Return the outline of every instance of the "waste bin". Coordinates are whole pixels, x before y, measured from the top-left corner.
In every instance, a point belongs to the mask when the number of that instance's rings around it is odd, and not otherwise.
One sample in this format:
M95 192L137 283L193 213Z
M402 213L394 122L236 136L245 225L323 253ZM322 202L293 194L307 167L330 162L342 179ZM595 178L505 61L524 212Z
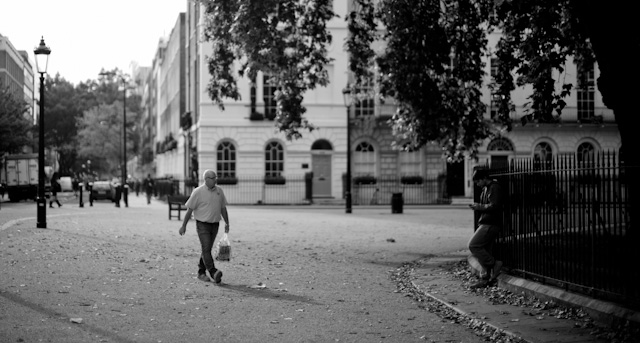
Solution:
M393 193L392 196L391 201L392 209L392 213L403 213L403 194L401 193Z

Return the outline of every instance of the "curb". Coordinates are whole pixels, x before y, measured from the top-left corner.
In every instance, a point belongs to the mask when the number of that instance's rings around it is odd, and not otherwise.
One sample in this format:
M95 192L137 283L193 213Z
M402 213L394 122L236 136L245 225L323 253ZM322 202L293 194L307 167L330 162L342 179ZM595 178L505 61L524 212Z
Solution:
M551 300L568 307L581 308L586 312L597 322L606 326L613 326L627 322L635 326L640 327L640 312L634 311L615 303L588 297L584 295L563 290L563 289L502 273L498 278L499 286L514 293L524 293L542 300ZM478 274L480 266L469 256L467 260L471 268Z
M565 291L561 289L508 275L503 274L498 277L500 286L514 293L523 293L545 300L552 300L569 307L578 307L584 310L595 320L607 326L612 326L617 323L627 321L633 325L640 326L640 313L611 302L595 299L579 294Z
M452 304L433 295L427 292L421 290L419 286L411 279L411 283L414 288L422 294L438 302L448 308L467 318L474 320L478 322L482 323L482 325L487 326L498 332L503 333L508 336L520 342L535 343L531 341L527 340L520 336L512 332L498 327L492 324L477 318L461 309Z

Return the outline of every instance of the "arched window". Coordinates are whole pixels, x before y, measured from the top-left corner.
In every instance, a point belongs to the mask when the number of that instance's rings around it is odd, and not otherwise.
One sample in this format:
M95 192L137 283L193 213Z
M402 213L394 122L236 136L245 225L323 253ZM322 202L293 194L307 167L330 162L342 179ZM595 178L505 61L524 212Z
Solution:
M534 163L543 167L550 167L552 163L553 157L553 152L552 148L550 144L546 142L538 143L534 149Z
M376 160L375 149L370 143L366 142L361 142L356 146L354 156L354 176L375 176L376 164Z
M219 178L234 177L236 176L236 147L230 142L226 141L219 144L217 148L217 174Z
M332 146L330 142L324 139L319 139L312 144L311 149L312 150L333 150Z
M514 149L512 144L509 140L505 138L499 137L500 138L496 138L490 142L487 148L488 151L513 151Z
M409 143L405 143L402 149L399 154L400 172L400 176L422 176L421 169L421 157L420 150L415 150L411 148Z
M284 166L284 153L282 145L279 142L273 141L266 145L265 150L265 177L274 177L283 176Z
M578 164L589 164L594 162L595 154L595 148L592 144L588 142L584 142L579 145L577 149L577 158Z
M511 141L503 137L499 137L492 140L488 145L487 149L490 155L491 160L490 164L491 168L495 168L499 169L503 168L507 168L509 164L509 156L514 150L513 143L512 145Z

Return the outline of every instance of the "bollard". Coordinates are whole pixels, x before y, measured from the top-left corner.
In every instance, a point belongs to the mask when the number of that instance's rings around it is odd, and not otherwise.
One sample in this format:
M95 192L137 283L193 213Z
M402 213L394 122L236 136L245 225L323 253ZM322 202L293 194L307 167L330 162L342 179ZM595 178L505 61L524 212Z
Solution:
M128 207L128 192L129 188L128 184L125 184L123 190L123 199L125 207Z
M79 207L82 208L84 207L83 196L83 190L84 186L83 184L79 184L78 186L79 194Z
M88 185L88 195L91 208L93 205L93 189L92 191L93 184L91 181Z
M115 201L115 207L120 207L120 200L122 195L121 186L122 185L118 185L116 186Z
M403 194L401 193L394 193L393 192L391 201L392 209L392 213L403 213Z

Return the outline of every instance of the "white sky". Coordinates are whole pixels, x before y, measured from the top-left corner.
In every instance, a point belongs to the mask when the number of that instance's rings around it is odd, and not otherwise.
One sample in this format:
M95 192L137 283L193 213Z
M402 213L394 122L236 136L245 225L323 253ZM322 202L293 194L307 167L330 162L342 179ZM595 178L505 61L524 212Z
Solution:
M130 74L130 62L136 62L141 66L150 66L155 55L159 39L163 37L168 37L178 18L179 13L187 11L187 0L111 0L107 1L87 0L3 0L0 6L0 34L6 37L17 50L24 50L28 52L35 71L35 58L33 51L43 35L46 44L52 51L49 57L48 72L53 78L57 72L62 77L74 84L91 79L97 79L101 69L111 70L116 67Z

